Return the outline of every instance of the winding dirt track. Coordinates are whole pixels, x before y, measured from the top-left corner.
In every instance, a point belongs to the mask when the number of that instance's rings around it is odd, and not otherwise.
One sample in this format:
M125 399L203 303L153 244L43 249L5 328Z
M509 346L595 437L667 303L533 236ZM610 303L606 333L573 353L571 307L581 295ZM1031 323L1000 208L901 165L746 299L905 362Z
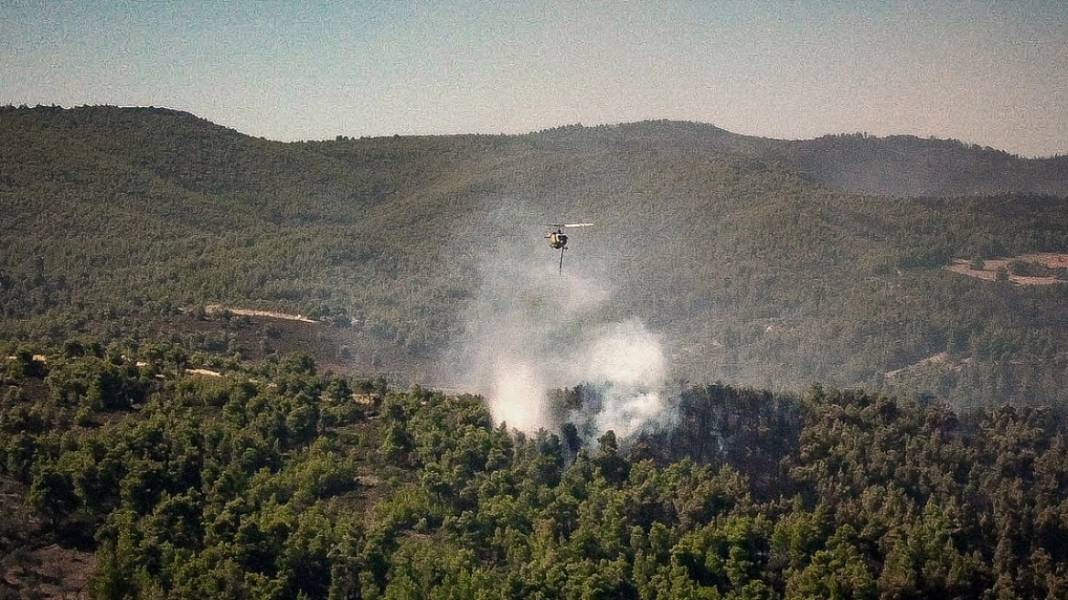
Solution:
M242 316L270 318L302 322L307 323L320 323L320 321L298 314L292 314L279 312L228 307L218 304L205 305L205 313L211 315L227 312L234 315Z

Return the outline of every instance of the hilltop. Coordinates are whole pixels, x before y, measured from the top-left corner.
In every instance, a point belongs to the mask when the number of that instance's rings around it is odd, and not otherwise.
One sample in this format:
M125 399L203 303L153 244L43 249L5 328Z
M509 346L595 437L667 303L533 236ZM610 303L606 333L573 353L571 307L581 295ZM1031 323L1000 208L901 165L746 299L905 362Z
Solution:
M639 316L667 340L676 376L784 389L819 381L942 396L959 405L1065 402L1068 334L1061 312L1068 285L1026 287L960 276L944 268L955 261L1068 251L1068 158L1028 159L948 140L850 135L789 142L739 135L706 124L660 121L596 127L567 126L523 135L407 136L287 143L254 138L182 112L148 108L89 107L70 109L45 108L0 110L0 201L5 207L0 238L0 337L58 342L83 333L115 338L183 340L191 352L217 352L235 360L269 354L291 343L311 346L335 364L394 372L395 378L431 376L446 347L464 328L463 310L478 291L486 260L501 248L551 261L540 224L571 216L598 222L572 251L569 267L611 283L614 316ZM288 339L293 328L181 312L210 304L302 314L327 323ZM922 362L944 351L946 360Z
M388 154L337 153L336 148L350 145L403 152L405 160L430 152L462 153L521 148L546 151L627 152L690 152L703 155L732 154L760 159L798 173L807 180L837 191L870 195L913 196L949 196L1018 193L1068 195L1068 155L1040 158L1025 158L1000 150L954 140L900 135L881 137L860 133L831 134L808 140L784 140L737 134L706 123L662 120L595 126L567 125L519 135L455 135L352 138L341 134L331 142L277 142L251 137L184 112L163 108L127 108L98 106L67 109L56 107L0 108L8 135L43 129L80 138L98 149L140 162L140 166L155 168L186 186L217 191L259 189L282 180L308 185L328 174L339 178L323 158L361 159L360 167L374 167L366 158L389 159ZM256 152L257 165L242 173L215 174L218 163L250 158ZM185 151L182 164L168 165L166 158ZM318 178L300 170L318 163ZM292 151L308 144L318 151L314 154Z
M672 121L647 121L595 127L570 126L536 132L524 137L533 138L546 148L630 151L691 151L698 154L736 154L761 160L796 173L805 180L838 191L858 194L920 197L931 196L993 195L1007 193L1068 194L1068 155L1043 158L1024 158L993 148L964 143L957 140L898 135L881 137L860 133L826 135L809 140L784 140L741 135L704 123Z

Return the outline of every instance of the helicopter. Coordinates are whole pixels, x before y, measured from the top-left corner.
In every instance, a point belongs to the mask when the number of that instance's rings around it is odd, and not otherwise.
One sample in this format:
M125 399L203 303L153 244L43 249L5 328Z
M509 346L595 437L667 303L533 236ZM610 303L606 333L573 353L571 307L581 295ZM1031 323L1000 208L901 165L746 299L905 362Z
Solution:
M554 227L556 231L551 231L545 236L551 249L560 250L559 270L562 274L562 268L564 252L567 249L568 235L562 231L566 228L573 228L588 227L593 225L593 223L585 223L563 224L555 223L548 226Z

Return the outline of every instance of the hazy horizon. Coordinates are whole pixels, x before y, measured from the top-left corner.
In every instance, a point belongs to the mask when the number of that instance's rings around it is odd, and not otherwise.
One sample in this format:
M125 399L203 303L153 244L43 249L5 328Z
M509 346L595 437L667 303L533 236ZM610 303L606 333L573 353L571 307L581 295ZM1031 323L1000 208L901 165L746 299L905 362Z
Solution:
M949 138L1029 156L1068 154L1068 5L1054 2L945 4L895 3L756 5L746 3L606 5L523 3L484 5L465 2L430 4L373 3L325 5L247 4L6 3L0 6L0 33L13 49L0 57L0 104L163 106L189 112L246 134L284 141L401 134L522 133L568 124L600 125L659 119L706 122L739 134L788 139L808 139L827 134L861 132Z

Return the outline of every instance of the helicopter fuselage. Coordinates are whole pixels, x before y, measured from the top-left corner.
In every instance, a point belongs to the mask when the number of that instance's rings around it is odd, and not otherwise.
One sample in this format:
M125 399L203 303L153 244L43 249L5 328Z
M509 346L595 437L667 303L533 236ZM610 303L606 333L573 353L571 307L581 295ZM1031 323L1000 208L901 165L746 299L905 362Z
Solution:
M562 249L566 248L568 237L567 235L558 230L559 231L551 232L546 235L549 246L553 249Z

